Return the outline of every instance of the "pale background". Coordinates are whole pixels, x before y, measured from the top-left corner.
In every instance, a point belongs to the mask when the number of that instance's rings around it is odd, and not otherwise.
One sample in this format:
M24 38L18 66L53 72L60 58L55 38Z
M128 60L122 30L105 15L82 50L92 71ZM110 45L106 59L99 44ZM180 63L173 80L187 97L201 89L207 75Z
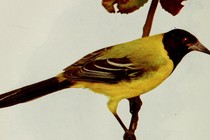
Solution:
M132 40L140 37L142 33L142 29L149 6L149 2L140 10L130 15L112 14L108 14L101 5L101 0L35 0L0 0L0 84L0 93L1 93L54 76L66 67L90 52L108 46ZM121 140L124 132L115 119L106 107L107 98L83 89L68 89L50 95L35 101L4 109L0 109L0 140L7 140L82 140L86 139L90 140ZM182 62L168 79L156 89L147 94L142 96L143 106L140 115L140 120L136 134L138 140L205 140L209 139L210 119L210 56L200 53L194 52L186 56ZM196 35L205 46L210 49L210 29L209 0L188 0L180 14L174 17L167 13L159 6L157 10L151 35L152 34L168 31L176 27L185 29ZM128 111L128 104L126 100L119 105L119 113L122 117L124 121L128 123L130 115Z

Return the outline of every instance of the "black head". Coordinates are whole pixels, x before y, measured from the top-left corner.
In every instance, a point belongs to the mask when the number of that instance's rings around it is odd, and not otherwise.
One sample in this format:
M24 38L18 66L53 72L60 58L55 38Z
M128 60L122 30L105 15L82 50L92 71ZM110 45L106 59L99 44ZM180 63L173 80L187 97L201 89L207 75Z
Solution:
M176 66L186 54L192 51L198 51L203 52L209 54L210 54L210 51L202 45L196 37L190 33L184 30L178 29L174 29L164 34L163 41L164 46L167 51L168 51L169 58L174 62L175 68Z

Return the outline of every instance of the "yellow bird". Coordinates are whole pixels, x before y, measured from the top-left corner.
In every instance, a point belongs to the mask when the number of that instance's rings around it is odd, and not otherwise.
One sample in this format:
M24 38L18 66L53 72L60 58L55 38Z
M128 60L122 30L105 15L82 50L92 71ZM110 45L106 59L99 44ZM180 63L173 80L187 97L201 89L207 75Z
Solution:
M174 70L185 55L192 51L199 51L210 55L210 51L201 44L195 36L184 30L179 29L175 29L168 32L135 40L125 43L108 47L94 52L87 55L78 61L66 68L65 68L63 72L52 78L30 85L5 93L0 95L0 108L6 107L29 101L56 91L68 88L87 88L93 91L93 92L106 95L109 99L107 106L120 123L125 131L127 130L117 113L117 107L119 102L123 99L130 99L134 97L137 97L155 88L167 78Z

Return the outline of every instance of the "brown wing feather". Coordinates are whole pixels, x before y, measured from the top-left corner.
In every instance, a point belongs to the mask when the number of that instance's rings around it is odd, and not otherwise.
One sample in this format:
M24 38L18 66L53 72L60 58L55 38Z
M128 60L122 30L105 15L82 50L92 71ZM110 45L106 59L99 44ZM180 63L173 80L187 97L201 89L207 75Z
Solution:
M113 83L117 83L124 80L128 81L141 75L144 71L144 70L135 67L128 58L125 57L121 58L114 58L106 59L96 60L104 50L100 50L98 51L88 55L79 61L77 62L65 69L64 74L66 78L73 80L77 80L93 82L98 82Z
M111 49L112 45L111 47L109 47L101 49L98 50L85 56L81 59L68 67L63 70L65 71L69 71L67 70L72 69L72 67L75 67L84 65L84 64L93 60L104 53L108 50Z

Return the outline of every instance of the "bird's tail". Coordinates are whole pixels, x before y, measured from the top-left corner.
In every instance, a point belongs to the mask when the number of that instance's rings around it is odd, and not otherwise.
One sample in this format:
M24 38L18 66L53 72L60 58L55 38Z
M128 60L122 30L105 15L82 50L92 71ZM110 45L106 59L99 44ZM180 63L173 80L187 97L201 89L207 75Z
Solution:
M22 103L38 98L53 92L70 87L72 85L71 81L66 80L58 81L60 80L56 77L54 77L37 83L20 88L6 93L0 95L0 108L8 107L14 105L21 103Z

